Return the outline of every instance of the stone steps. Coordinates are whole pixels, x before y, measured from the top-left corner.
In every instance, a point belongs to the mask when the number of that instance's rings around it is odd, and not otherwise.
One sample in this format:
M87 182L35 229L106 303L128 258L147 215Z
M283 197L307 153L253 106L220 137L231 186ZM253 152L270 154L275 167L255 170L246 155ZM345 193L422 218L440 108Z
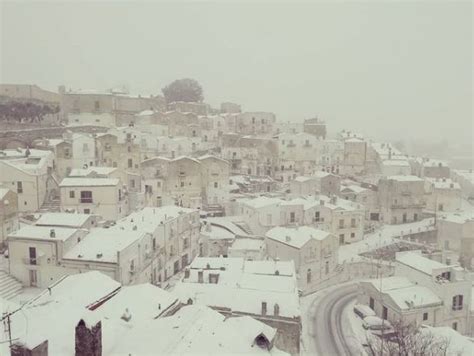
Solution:
M22 288L22 284L17 280L4 271L0 271L0 297L4 299L10 299L16 296L21 292Z

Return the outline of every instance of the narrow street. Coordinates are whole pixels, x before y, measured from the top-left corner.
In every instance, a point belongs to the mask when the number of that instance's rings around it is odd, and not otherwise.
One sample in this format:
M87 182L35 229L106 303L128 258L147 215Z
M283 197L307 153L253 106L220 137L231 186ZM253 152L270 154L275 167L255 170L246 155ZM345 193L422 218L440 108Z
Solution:
M357 297L357 285L353 283L349 283L327 288L307 297L302 301L303 325L303 353L309 355L359 355L361 352L358 346L349 341L354 339L350 326L343 322L343 310Z

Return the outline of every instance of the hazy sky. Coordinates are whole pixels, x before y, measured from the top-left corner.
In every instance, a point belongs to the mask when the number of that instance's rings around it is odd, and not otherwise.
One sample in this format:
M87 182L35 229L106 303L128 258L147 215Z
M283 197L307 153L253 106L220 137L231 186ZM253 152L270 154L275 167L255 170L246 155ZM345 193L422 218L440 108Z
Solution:
M232 101L242 104L244 110L274 111L280 120L299 121L317 114L326 120L331 131L346 128L358 129L369 135L395 139L408 137L441 138L463 141L472 140L473 130L472 105L472 6L471 2L334 2L292 3L182 2L165 3L130 1L75 2L71 3L13 1L2 4L1 81L11 83L34 83L45 88L56 90L58 85L64 84L69 88L104 89L126 83L134 94L160 93L163 86L177 78L192 77L200 81L204 89L206 101L217 107L221 101Z

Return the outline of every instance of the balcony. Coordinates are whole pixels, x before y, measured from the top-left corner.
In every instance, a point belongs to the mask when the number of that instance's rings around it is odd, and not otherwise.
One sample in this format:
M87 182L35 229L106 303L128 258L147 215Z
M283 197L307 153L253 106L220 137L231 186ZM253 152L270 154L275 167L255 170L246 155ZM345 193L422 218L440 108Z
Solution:
M93 199L91 198L80 198L80 203L87 204L93 203Z
M464 306L462 304L460 305L452 305L452 310L455 311L463 310Z
M23 258L23 260L24 264L29 265L40 265L40 259L38 258Z

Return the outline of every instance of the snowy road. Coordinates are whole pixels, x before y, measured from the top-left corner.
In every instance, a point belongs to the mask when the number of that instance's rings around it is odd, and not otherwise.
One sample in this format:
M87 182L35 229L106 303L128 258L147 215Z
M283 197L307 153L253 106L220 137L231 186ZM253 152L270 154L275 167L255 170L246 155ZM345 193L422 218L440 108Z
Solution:
M304 327L304 354L324 356L329 355L357 355L360 353L358 347L351 342L354 338L351 327L346 322L343 317L343 312L351 302L353 302L357 295L357 284L351 283L325 289L312 296L308 296L304 304L306 304Z

